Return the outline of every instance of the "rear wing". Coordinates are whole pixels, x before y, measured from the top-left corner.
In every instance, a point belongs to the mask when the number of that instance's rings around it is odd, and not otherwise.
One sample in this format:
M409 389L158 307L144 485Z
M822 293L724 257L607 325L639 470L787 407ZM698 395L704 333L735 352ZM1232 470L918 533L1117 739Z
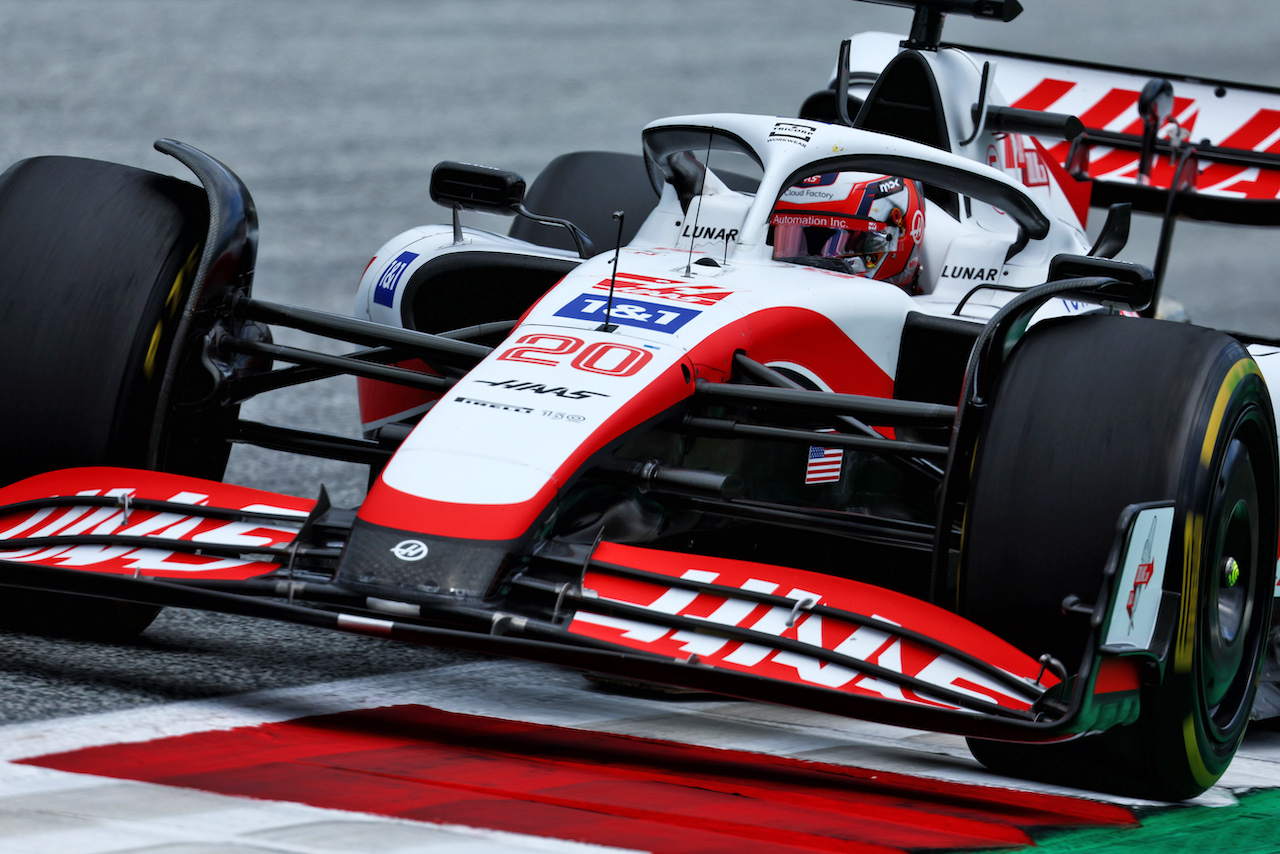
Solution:
M1241 224L1280 225L1280 89L1098 64L1067 61L959 45L942 45L963 51L980 64L989 63L995 87L1014 109L1073 115L1080 119L1085 131L1071 141L1046 136L1038 140L1076 178L1090 178L1094 181L1092 205L1099 208L1126 201L1136 210L1162 214L1170 212L1170 188L1177 188L1175 213L1196 219Z

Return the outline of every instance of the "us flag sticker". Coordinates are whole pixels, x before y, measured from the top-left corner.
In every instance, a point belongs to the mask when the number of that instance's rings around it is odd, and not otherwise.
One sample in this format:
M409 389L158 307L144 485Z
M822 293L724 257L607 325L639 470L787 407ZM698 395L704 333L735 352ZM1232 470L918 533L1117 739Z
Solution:
M837 482L840 480L843 457L843 450L838 448L830 448L819 446L810 446L805 475L805 484L811 484ZM825 430L821 432L836 432L833 430Z

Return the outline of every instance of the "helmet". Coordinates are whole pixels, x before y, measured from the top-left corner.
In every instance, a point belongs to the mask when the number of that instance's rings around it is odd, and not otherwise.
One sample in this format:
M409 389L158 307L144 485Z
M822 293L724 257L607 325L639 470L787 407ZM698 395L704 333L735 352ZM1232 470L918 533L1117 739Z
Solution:
M918 182L894 176L875 176L864 173L842 172L812 176L790 188L777 202L770 224L774 259L832 269L893 283L913 294L920 264L919 249L924 230L923 190Z

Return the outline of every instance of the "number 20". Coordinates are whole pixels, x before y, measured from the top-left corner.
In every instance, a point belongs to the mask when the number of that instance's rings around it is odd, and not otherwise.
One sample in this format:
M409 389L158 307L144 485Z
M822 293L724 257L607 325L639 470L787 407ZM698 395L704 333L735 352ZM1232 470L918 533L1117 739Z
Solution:
M585 342L575 337L541 333L534 333L518 339L515 346L501 353L496 359L554 366L561 364L563 357L576 354L570 363L571 367L583 371L610 376L627 377L635 375L653 358L652 352L638 347L606 341L595 342L582 349Z

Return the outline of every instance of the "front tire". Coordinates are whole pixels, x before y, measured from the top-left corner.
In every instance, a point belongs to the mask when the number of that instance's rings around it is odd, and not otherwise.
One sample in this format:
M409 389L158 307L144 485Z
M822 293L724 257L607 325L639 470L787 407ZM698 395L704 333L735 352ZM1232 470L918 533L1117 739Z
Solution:
M160 393L181 311L192 287L207 227L208 205L203 190L180 180L125 166L78 158L44 157L22 161L0 175L0 313L4 326L0 341L0 395L8 412L0 427L0 485L41 472L82 465L147 466L157 411L168 412ZM51 634L117 639L142 632L160 608L70 595L6 590L0 609L0 627ZM224 442L210 442L201 431L217 417L164 416L159 467L209 477L221 477L230 447Z
M207 220L207 204L202 190L185 182L125 166L75 158L45 157L21 161L0 176L0 312L5 328L0 340L0 394L6 402L0 484L40 472L79 465L144 466L161 381L180 310L194 279Z
M1037 657L1047 652L1075 669L1086 650L1087 620L1063 611L1062 600L1072 594L1090 604L1097 597L1116 521L1126 504L1175 500L1174 530L1166 563L1165 594L1183 603L1168 636L1169 653L1143 686L1139 721L1069 743L1041 746L969 740L974 756L995 772L1148 798L1179 801L1211 787L1227 768L1245 732L1270 623L1277 537L1276 427L1269 394L1257 366L1240 343L1217 332L1179 324L1103 316L1047 322L1032 329L1017 347L992 395L975 462L958 584L959 612Z

